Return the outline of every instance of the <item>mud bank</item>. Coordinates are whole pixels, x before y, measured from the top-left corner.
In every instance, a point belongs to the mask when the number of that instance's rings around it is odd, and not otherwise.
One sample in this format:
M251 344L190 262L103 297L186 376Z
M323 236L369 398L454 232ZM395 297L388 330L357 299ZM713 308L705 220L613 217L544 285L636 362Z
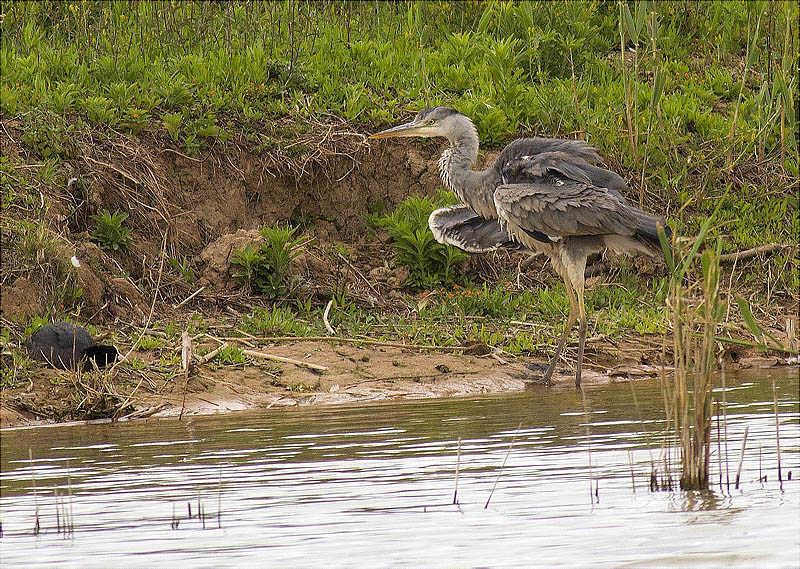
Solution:
M121 421L154 417L175 417L229 412L248 409L311 405L330 405L387 400L410 400L428 398L469 396L549 389L573 390L574 372L568 365L560 366L553 379L554 385L547 388L536 381L545 363L527 358L510 359L476 347L475 354L429 352L393 347L338 345L325 342L297 342L270 347L270 354L327 367L322 373L297 365L229 367L199 367L189 377L188 382L178 375L160 387L139 389L127 407L115 419ZM78 417L65 412L67 407L75 407L63 393L74 386L65 378L66 373L43 369L25 387L5 390L0 412L0 427L5 428L52 424ZM628 363L611 368L590 364L584 368L582 383L589 386L611 382L634 381L658 376L671 368L658 365ZM762 373L769 369L784 373L798 373L796 362L779 357L749 356L728 364L733 371Z

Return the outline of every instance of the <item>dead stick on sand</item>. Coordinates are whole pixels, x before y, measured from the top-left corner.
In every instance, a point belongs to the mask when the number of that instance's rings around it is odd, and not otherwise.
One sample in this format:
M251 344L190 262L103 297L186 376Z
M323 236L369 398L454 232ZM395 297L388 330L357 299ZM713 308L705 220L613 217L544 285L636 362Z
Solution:
M749 425L746 425L744 433L743 439L737 471L735 482L735 489L739 489L740 478L743 461L744 457L747 438L749 431Z
M331 336L335 336L335 330L331 326L329 322L328 317L330 311L333 304L333 299L330 299L327 304L323 313L323 322L326 329Z
M219 340L244 342L248 339L261 342L302 342L313 341L361 344L385 347L394 347L407 349L428 350L436 350L450 352L465 350L469 348L464 346L445 346L423 345L407 344L396 342L384 342L376 340L325 336L287 336L281 337L252 337L246 338L226 336L228 337L220 337Z
M298 360L259 352L252 350L242 350L242 353L253 357L286 363L290 363L301 367L305 367L320 372L328 371L328 367Z
M207 363L219 354L221 351L229 346L229 342L225 342L210 352L204 355L199 361L201 365Z

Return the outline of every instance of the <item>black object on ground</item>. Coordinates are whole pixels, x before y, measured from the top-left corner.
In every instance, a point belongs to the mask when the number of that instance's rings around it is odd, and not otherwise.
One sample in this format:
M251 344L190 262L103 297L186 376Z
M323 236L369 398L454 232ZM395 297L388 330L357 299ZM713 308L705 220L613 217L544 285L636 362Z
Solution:
M85 328L63 321L58 323L46 325L37 330L25 343L29 356L33 359L46 362L54 367L64 369L75 369L78 364L82 363L84 371L92 370L91 359L101 368L108 366L116 360L119 351L113 346L96 344L93 338Z

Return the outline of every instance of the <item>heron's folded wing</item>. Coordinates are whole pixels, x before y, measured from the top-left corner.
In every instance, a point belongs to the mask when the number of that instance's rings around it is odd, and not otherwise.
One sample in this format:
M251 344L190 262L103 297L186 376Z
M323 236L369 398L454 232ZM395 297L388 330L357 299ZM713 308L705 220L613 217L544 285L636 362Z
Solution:
M587 160L585 155L575 151L572 147L567 146L562 149L548 149L535 153L535 145L530 145L518 144L514 155L506 150L501 157L501 176L505 184L536 183L550 183L556 179L570 180L607 189L618 197L623 203L627 203L621 193L626 187L625 181L614 172L594 165Z
M546 236L553 241L570 236L616 234L628 236L635 234L639 223L634 208L628 206L618 194L607 189L572 180L557 179L554 183L530 183L501 185L494 191L494 201L499 216L510 235L519 235L521 230L530 235L534 233Z
M521 245L511 239L498 220L489 220L482 217L466 205L460 204L438 209L431 213L428 222L434 236L438 242L455 246L470 253L480 253L492 251L501 248L520 249Z

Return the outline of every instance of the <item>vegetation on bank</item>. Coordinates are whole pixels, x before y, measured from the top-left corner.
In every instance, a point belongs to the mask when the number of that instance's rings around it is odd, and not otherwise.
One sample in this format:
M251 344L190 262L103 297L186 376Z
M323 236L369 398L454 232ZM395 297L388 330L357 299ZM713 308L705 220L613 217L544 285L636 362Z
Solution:
M65 254L65 238L57 223L41 214L63 187L90 198L70 166L80 154L79 141L99 142L156 133L171 147L193 158L235 139L253 153L297 157L311 150L297 139L310 135L311 125L337 118L351 124L354 137L406 118L410 112L439 103L455 107L474 120L485 148L496 148L524 134L585 138L630 182L630 199L666 215L677 234L693 235L715 208L718 212L707 238L720 238L723 254L771 242L796 243L800 237L797 130L798 9L796 2L296 2L7 2L0 28L0 119L17 124L26 159L0 157L3 219L4 277L33 272L51 294L49 318L73 317L83 294ZM442 195L410 199L393 211L375 211L364 224L392 235L395 262L409 267L408 292L427 291L414 314L378 314L349 296L346 284L331 289L336 304L329 321L341 335L379 337L445 345L483 342L515 354L546 353L568 303L561 284L530 290L505 273L485 284L457 271L463 254L434 242L424 223L429 211L453 198ZM252 335L323 335L321 302L296 292L286 272L302 230L264 228L264 246L241 250L235 259L241 282L252 291L283 300L243 316L237 326ZM593 336L665 331L669 325L664 302L669 282L661 276L644 286L630 265L622 265L613 286L598 286L586 294ZM756 269L738 270L737 283L768 303L795 298L800 290L800 263L795 249L776 253ZM94 243L116 255L130 255L137 203L121 203L115 212L92 210L84 225ZM177 363L170 343L180 335L178 323L159 321L169 342L140 339L140 350L163 350L164 370ZM165 266L186 283L196 278L188 258L174 255ZM10 367L3 366L3 383L25 376L28 364L16 356ZM152 271L136 280L148 294L153 291ZM228 349L221 360L234 366L244 355ZM545 323L530 331L510 321ZM202 316L186 324L201 331ZM347 257L346 245L330 254ZM27 323L32 332L42 318Z
M793 2L659 2L655 3L453 2L358 3L348 2L203 3L195 2L15 2L7 5L2 26L2 116L23 118L27 144L42 160L68 159L74 151L68 136L53 136L53 128L64 133L98 127L110 136L114 129L135 134L146 128L164 129L188 153L239 132L261 152L293 143L311 118L333 114L370 129L404 118L409 111L436 104L452 105L474 119L484 144L497 146L525 132L585 138L603 152L649 203L675 216L687 202L692 212L708 214L725 194L726 250L789 239L800 234L797 198L789 189L798 176L796 117L797 5ZM695 216L672 222L689 231L699 228ZM277 128L273 120L290 116L292 125ZM791 273L796 288L797 266Z

